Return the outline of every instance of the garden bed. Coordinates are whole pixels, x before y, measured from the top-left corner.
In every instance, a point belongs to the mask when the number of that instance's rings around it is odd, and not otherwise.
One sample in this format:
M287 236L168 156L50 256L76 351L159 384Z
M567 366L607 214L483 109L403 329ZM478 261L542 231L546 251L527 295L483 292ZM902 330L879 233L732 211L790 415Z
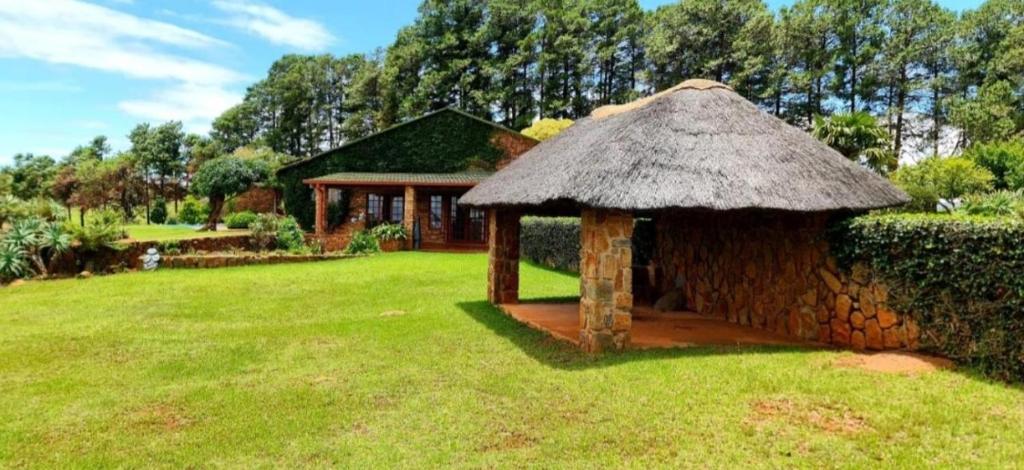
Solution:
M219 253L197 254L164 255L160 261L159 267L176 269L185 268L217 268L250 265L259 265L323 261L350 258L358 256L338 253L314 254L266 253L244 252L246 253Z

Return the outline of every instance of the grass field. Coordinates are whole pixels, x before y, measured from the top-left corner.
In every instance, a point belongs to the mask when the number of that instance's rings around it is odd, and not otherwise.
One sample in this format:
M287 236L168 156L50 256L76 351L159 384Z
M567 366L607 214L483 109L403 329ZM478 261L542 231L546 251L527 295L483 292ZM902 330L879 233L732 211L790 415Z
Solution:
M124 226L130 239L137 241L161 241L228 236L248 234L248 230L229 230L221 229L215 232L203 231L198 231L195 227L184 225L133 224Z
M916 376L889 375L832 366L845 352L775 348L703 348L644 351L588 357L510 320L484 302L486 259L484 255L395 253L336 262L126 274L80 280L37 282L0 290L0 467L281 466L417 467L626 466L766 467L1005 467L1024 463L1024 391L952 370ZM575 294L579 286L572 276L523 265L523 297L557 297Z

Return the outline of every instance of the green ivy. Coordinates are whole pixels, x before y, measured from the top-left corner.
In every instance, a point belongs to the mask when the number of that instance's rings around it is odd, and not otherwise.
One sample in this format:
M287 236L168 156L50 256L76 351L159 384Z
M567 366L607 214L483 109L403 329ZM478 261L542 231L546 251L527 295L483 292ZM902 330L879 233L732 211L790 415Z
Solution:
M490 143L494 134L501 131L495 126L452 110L443 110L427 117L409 122L379 134L354 142L302 163L281 169L277 176L283 187L283 202L288 213L293 216L307 229L314 225L315 207L312 190L301 180L341 172L391 172L446 173L470 170L493 170L503 156L503 151Z
M1008 218L912 214L863 215L834 224L830 234L832 248L842 266L849 268L854 262L865 262L880 280L890 287L890 302L895 309L914 318L921 327L923 345L960 362L972 365L989 374L1003 379L1024 380L1024 239L1024 223Z

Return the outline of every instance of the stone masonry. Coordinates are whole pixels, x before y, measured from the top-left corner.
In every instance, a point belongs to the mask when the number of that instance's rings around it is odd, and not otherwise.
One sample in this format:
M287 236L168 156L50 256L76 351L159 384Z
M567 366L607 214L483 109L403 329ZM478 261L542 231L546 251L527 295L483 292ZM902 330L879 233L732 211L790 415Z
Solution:
M488 299L494 305L518 303L519 271L519 257L520 215L514 211L494 209L489 212L488 223L489 234Z
M583 209L581 216L581 254L580 277L581 286L580 311L580 344L583 349L591 352L624 349L630 342L631 312L633 306L632 287L632 248L633 216L625 212L593 209Z
M888 288L874 280L868 269L861 265L854 266L849 274L838 268L825 239L826 216L799 214L708 214L682 212L663 215L656 220L658 233L656 260L661 272L661 292L681 289L687 309L740 324L859 350L917 349L920 329L910 318L896 313L887 306Z

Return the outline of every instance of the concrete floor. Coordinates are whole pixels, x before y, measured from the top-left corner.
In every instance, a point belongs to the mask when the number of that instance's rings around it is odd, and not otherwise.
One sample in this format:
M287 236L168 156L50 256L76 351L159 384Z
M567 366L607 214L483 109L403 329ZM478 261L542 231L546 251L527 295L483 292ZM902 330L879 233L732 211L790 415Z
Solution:
M658 312L649 307L634 307L631 335L631 347L637 349L710 345L763 345L820 346L820 344L735 324L722 320L703 317L691 312ZM533 328L546 332L559 339L578 345L579 328L578 303L522 303L501 305L502 310L519 321Z

